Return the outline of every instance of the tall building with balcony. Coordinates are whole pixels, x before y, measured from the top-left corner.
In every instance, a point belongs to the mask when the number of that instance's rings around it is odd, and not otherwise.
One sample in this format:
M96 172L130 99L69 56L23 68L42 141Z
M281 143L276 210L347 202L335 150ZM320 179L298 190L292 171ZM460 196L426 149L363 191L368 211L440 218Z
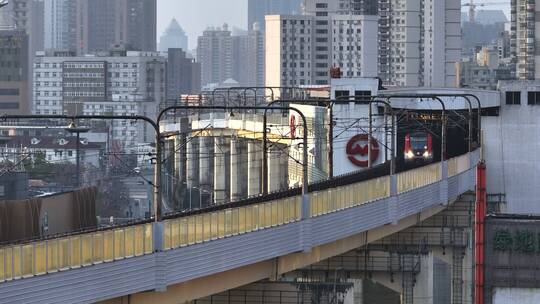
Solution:
M540 22L537 18L540 14L540 1L532 0L511 0L511 52L515 59L516 63L516 78L524 80L530 80L540 78L540 56L537 49L537 43L540 30Z
M343 77L359 76L358 74L369 74L358 68L357 63L359 59L351 49L359 46L350 42L372 41L372 37L376 36L377 51L369 53L362 51L364 55L369 57L368 64L377 63L377 71L373 77L378 76L389 86L426 86L431 87L454 86L456 82L456 71L455 64L460 61L461 47L460 4L458 0L437 1L433 0L408 1L404 0L382 0L378 1L358 0L305 0L304 16L311 16L313 35L312 48L313 84L324 85L329 82L329 68L340 67L344 72ZM364 22L374 16L378 24L375 35L370 27L364 32L359 32L358 24L353 24L358 16L364 16ZM350 32L349 45L337 45L340 35L346 37ZM341 58L352 58L340 65ZM282 34L287 40L287 32ZM266 49L269 53L275 51Z
M203 87L212 84L217 84L225 82L231 83L230 79L242 86L261 86L264 82L264 41L263 34L257 26L246 32L235 32L234 36L226 24L221 28L209 28L204 31L202 36L198 36L197 56L197 60L201 65L201 83Z
M288 86L310 85L314 83L314 76L312 67L313 63L314 49L312 27L314 20L313 16L299 15L276 15L272 16L266 16L266 36L265 34L266 45L272 45L275 47L266 48L265 61L266 70L265 71L265 85L273 87Z
M273 86L328 85L330 80L329 70L333 67L340 67L344 77L377 77L377 17L373 15L348 15L333 13L337 9L329 7L330 2L314 5L315 13L306 15L277 16L266 16L266 45L275 45L280 47L266 48L266 86Z
M233 35L233 79L237 80L240 85L249 87L256 86L264 86L264 33L260 31L260 28L256 22L251 29L238 35Z
M456 82L456 71L455 64L460 61L461 48L460 1L456 0L443 1L431 0L414 1L396 0L391 0L384 4L388 7L380 6L381 26L379 32L387 34L384 46L384 57L382 48L380 58L383 72L381 77L388 85L403 86L420 86L433 87L454 86ZM382 20L388 20L385 26L383 27Z
M213 83L219 83L225 80L233 77L233 39L226 23L222 28L207 28L203 33L203 35L198 37L197 54L197 62L201 62L201 82L202 86Z
M330 76L329 71L331 67L339 67L350 75L358 76L359 73L365 75L367 70L362 71L358 66L360 63L358 55L363 51L356 46L354 40L357 40L356 45L369 40L373 37L377 37L377 29L375 26L375 33L371 31L372 27L367 25L372 23L367 21L372 19L377 13L377 5L376 1L362 0L305 0L304 14L313 16L314 18L314 70L315 75L314 84L319 85L325 85L329 83ZM348 45L344 46L340 41L343 37ZM376 51L375 58L370 58L371 62L377 62ZM360 27L366 27L364 32L360 32ZM364 22L360 22L360 16L363 16ZM334 49L336 43L341 44ZM343 58L347 59L347 62L343 62ZM345 63L341 66L339 62ZM352 48L356 48L353 52Z

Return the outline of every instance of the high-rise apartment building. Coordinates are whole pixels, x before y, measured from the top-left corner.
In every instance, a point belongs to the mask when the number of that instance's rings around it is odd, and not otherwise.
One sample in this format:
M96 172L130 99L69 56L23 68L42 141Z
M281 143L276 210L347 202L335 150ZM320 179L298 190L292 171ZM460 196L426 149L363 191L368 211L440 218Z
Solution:
M219 83L225 80L233 77L233 39L226 23L222 28L209 28L204 31L202 36L198 36L197 55L197 62L201 62L201 82L202 86L213 83Z
M346 0L333 1L327 0L305 1L304 15L290 16L266 16L266 45L280 45L279 48L266 48L266 86L325 85L329 84L331 67L339 67L345 77L377 77L377 44L378 30L376 13L377 9L374 1Z
M300 85L305 84L324 85L329 84L330 76L329 72L332 67L340 67L344 76L351 77L377 77L377 43L378 31L376 14L377 10L377 3L373 1L355 0L314 0L305 2L304 15L300 16L282 16L278 19L274 16L268 16L266 26L273 26L266 30L267 40L267 45L272 45L276 43L282 47L278 49L266 48L266 64L267 68L266 79L266 85ZM283 80L278 82L278 75L272 75L272 70L278 70Z
M258 23L261 30L264 34L265 28L265 15L284 15L301 14L301 6L304 0L248 0L248 21L247 28L250 29L253 27L254 23Z
M244 58L242 66L238 66L239 69L245 71L245 73L241 73L238 81L247 86L263 86L265 82L265 29L266 25L265 18L266 15L290 15L302 13L304 0L248 0L248 22L247 27L249 30L247 37L243 37L243 46L249 51L244 54L240 52L236 54Z
M314 83L314 76L312 67L313 63L314 52L313 33L312 34L314 20L313 16L299 15L275 15L266 17L266 32L265 37L266 45L274 47L266 47L265 62L265 85L272 87L288 86L309 85Z
M201 64L188 57L185 51L180 48L169 48L167 51L168 56L167 65L167 101L174 101L178 100L179 96L183 94L196 94L200 93L201 87Z
M421 73L423 74L424 80L420 85L428 87L452 87L456 86L457 73L456 64L460 62L461 58L461 1L457 0L449 0L445 1L435 0L424 0L423 7L423 20L422 22L424 34L423 57L424 69Z
M44 45L45 49L74 50L77 48L76 21L77 1L71 0L43 0L44 6Z
M160 51L165 52L169 49L179 48L187 52L188 50L188 38L185 32L175 18L173 19L161 37L160 36L159 49Z
M343 77L375 77L377 74L377 33L378 29L376 16L372 15L335 15L330 19L332 36L331 49L331 66L340 68Z
M540 20L537 19L540 14L540 1L532 0L511 0L511 52L516 61L516 78L524 80L540 79L540 57L537 42L540 30Z
M266 45L279 45L279 47L266 48L266 86L325 85L330 83L329 71L331 67L339 67L345 77L377 77L377 16L359 15L353 15L347 16L334 14L323 19L312 15L278 16L266 16Z
M387 85L402 86L424 86L433 87L454 86L456 82L456 72L455 63L459 62L461 54L461 31L460 14L461 4L459 0L448 0L444 1L430 0L409 1L403 0L379 0L378 4L379 26L379 76Z
M313 84L327 84L329 80L329 68L339 66L344 72L343 76L350 77L365 73L353 64L357 60L351 52L355 40L364 41L372 41L372 36L358 39L357 37L372 33L371 26L365 33L353 25L347 29L357 16L378 16L377 51L370 54L363 52L369 58L368 63L377 62L377 74L387 85L404 86L454 86L456 81L456 72L455 63L459 62L461 51L460 0L435 1L431 0L408 1L404 0L305 0L304 15L312 16L314 36L311 65L314 65ZM344 36L355 31L355 34L343 41L350 45L334 45L339 42L339 36ZM350 58L348 62L339 63L345 58Z
M223 82L231 78L241 86L261 86L264 82L264 41L263 34L256 25L252 30L233 35L226 24L221 28L209 28L203 32L203 35L198 38L197 55L197 62L201 63L201 82L203 87L209 84L218 84Z
M77 54L84 54L97 51L108 51L112 46L121 45L130 50L141 51L156 51L156 21L157 7L156 0L73 0L77 2L77 18L76 23L77 45Z
M29 114L30 104L29 91L28 86L29 82L28 71L28 36L24 31L10 30L0 30L0 114Z
M240 35L232 36L233 40L233 78L243 86L264 86L264 33L261 32L257 24L254 24L254 27L250 30Z

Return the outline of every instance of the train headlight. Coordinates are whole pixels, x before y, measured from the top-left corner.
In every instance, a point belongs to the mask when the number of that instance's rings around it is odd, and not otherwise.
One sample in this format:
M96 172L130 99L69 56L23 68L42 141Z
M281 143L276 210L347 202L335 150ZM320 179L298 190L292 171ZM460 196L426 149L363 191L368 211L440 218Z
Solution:
M426 159L431 157L431 154L427 151L425 151L423 155L424 159L425 157Z
M409 152L408 150L405 154L405 157L406 159L410 159L414 158L414 154L413 152L409 150Z

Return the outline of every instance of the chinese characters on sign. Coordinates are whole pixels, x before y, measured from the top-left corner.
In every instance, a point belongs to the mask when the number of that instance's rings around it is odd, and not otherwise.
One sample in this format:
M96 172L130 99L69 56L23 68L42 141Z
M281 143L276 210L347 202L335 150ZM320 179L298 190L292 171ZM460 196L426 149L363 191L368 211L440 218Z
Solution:
M506 229L496 229L493 239L493 246L495 251L510 251L524 253L529 253L540 252L540 234L536 235L534 233L527 230L518 230L513 233Z
M443 117L442 114L434 113L426 113L410 112L406 112L406 116L407 120L413 120L432 121L442 121Z

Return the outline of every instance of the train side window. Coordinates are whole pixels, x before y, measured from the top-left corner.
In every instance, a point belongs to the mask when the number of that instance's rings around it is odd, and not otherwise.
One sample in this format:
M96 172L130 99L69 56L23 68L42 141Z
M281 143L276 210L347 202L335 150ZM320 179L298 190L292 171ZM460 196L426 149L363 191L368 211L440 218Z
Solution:
M520 105L521 103L521 92L517 91L508 91L510 92L506 92L506 104L509 105Z
M528 105L540 105L540 92L536 91L532 91L528 92Z

